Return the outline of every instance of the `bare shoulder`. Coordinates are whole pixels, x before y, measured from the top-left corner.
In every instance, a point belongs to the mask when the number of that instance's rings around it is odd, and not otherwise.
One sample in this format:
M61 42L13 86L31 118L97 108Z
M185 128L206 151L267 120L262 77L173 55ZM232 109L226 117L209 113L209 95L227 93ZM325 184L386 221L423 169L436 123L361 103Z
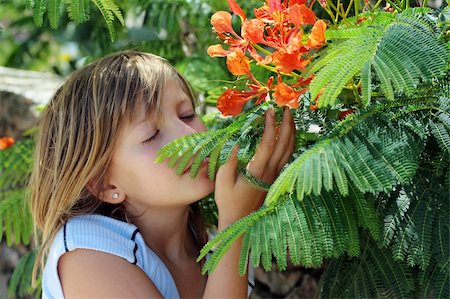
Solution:
M137 266L132 264L120 257L110 254L93 250L85 249L77 249L61 255L58 265L58 271L64 294L66 298L153 298L163 298L149 277Z

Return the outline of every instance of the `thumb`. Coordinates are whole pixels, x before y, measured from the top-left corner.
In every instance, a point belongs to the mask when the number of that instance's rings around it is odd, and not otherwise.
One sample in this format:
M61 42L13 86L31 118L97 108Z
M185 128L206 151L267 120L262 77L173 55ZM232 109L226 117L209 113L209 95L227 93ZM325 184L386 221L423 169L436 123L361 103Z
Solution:
M219 180L221 185L222 184L228 187L232 187L235 185L236 179L236 171L238 163L237 153L238 149L238 145L235 145L233 149L229 159L225 164L220 167L217 173L217 175L216 184Z

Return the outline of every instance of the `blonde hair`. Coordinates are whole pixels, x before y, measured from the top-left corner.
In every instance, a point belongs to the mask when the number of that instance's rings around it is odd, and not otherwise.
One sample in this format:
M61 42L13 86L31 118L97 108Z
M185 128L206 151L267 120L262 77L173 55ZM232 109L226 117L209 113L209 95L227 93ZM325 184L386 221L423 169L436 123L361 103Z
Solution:
M194 98L188 84L178 72L164 59L155 55L134 51L126 51L110 55L93 62L85 67L74 72L56 92L41 116L36 144L35 161L29 184L31 192L30 199L31 212L34 218L36 236L40 252L36 261L34 273L36 274L39 263L43 264L44 257L56 233L68 218L78 215L100 212L116 218L123 218L127 214L114 213L124 210L109 206L98 199L87 189L88 184L95 182L101 184L109 167L122 123L131 121L137 113L138 101L143 102L148 113L160 109L161 92L167 79L174 78L194 104ZM189 222L193 223L201 246L206 242L206 230L201 219L198 206L193 204Z

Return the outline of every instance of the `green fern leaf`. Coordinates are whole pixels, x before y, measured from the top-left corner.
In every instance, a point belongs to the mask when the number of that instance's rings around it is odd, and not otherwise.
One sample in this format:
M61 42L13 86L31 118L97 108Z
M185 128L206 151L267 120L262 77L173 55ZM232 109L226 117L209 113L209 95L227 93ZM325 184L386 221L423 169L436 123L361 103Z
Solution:
M78 24L88 21L90 19L89 8L89 2L86 0L73 0L69 1L66 1L68 15L71 20Z
M446 126L446 123L436 123L432 121L430 121L430 123L431 131L438 142L442 149L448 153L450 153L450 126ZM441 118L445 118L444 117L441 113Z
M239 272L241 276L245 275L245 273L246 273L249 261L249 256L250 242L249 244L250 238L250 234L248 233L246 233L243 238L242 244L242 248L240 257L239 262Z
M34 23L35 23L37 27L41 27L43 24L43 16L47 8L47 0L36 0L34 1L33 12L34 10L33 17Z
M92 0L97 7L100 11L105 21L109 31L110 35L111 41L115 41L115 31L113 22L114 20L114 15L118 19L120 23L124 26L124 20L121 12L117 5L112 1L114 0Z
M358 225L369 230L371 237L375 240L379 240L381 235L381 222L377 211L375 207L375 203L373 198L367 194L363 194L359 191L352 185L350 185L349 190L349 198L352 202L356 213Z
M12 298L18 296L23 297L27 297L27 295L38 295L41 291L38 289L33 289L31 285L33 269L37 251L33 250L21 257L16 267L15 268L8 286L8 295Z
M61 0L48 0L47 9L48 7L48 15L50 23L51 28L56 29L58 26L61 14L61 4L62 6Z
M362 96L362 103L365 108L370 102L371 100L371 89L372 81L371 83L372 76L371 67L370 63L366 62L362 68L361 73Z
M409 95L415 93L417 85L422 81L426 81L443 76L447 67L450 56L450 52L438 38L439 33L436 29L418 10L413 13L408 12L397 14L389 23L383 22L369 22L363 27L331 31L327 34L333 41L327 50L316 62L312 64L306 75L316 74L310 85L311 98L314 98L325 88L320 98L319 107L336 105L337 98L350 79L360 74L363 86L363 103L367 104L370 99L372 78L371 66L373 66L383 92L387 99L393 101L396 93L402 93ZM383 18L383 14L377 14L372 19Z

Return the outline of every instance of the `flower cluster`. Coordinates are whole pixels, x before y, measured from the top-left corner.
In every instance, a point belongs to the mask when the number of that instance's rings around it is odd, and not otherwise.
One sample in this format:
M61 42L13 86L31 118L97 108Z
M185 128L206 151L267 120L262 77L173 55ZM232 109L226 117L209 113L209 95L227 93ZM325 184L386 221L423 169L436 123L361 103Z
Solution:
M15 140L11 137L1 137L0 140L0 150L9 148L10 147L14 144Z
M270 93L278 105L293 108L299 108L299 97L306 92L308 85L312 78L303 78L297 73L304 71L306 66L311 62L311 56L326 43L325 37L326 23L322 20L317 20L315 13L310 9L315 0L311 0L307 7L307 0L269 0L261 7L254 9L255 18L248 19L242 8L233 0L228 0L229 7L233 14L239 16L241 23L240 34L236 33L232 26L232 15L224 11L218 11L211 18L211 23L214 31L223 44L227 46L226 50L221 44L213 45L208 48L208 54L213 57L226 57L227 69L235 76L247 76L249 81L247 90L239 90L235 88L228 89L218 98L217 107L224 115L238 115L242 110L244 104L251 100L255 100L255 106L267 98ZM251 71L250 66L252 62L275 72L277 77L275 84L272 76L263 83L257 80ZM294 82L283 82L284 75L295 78ZM306 28L311 28L307 35Z

